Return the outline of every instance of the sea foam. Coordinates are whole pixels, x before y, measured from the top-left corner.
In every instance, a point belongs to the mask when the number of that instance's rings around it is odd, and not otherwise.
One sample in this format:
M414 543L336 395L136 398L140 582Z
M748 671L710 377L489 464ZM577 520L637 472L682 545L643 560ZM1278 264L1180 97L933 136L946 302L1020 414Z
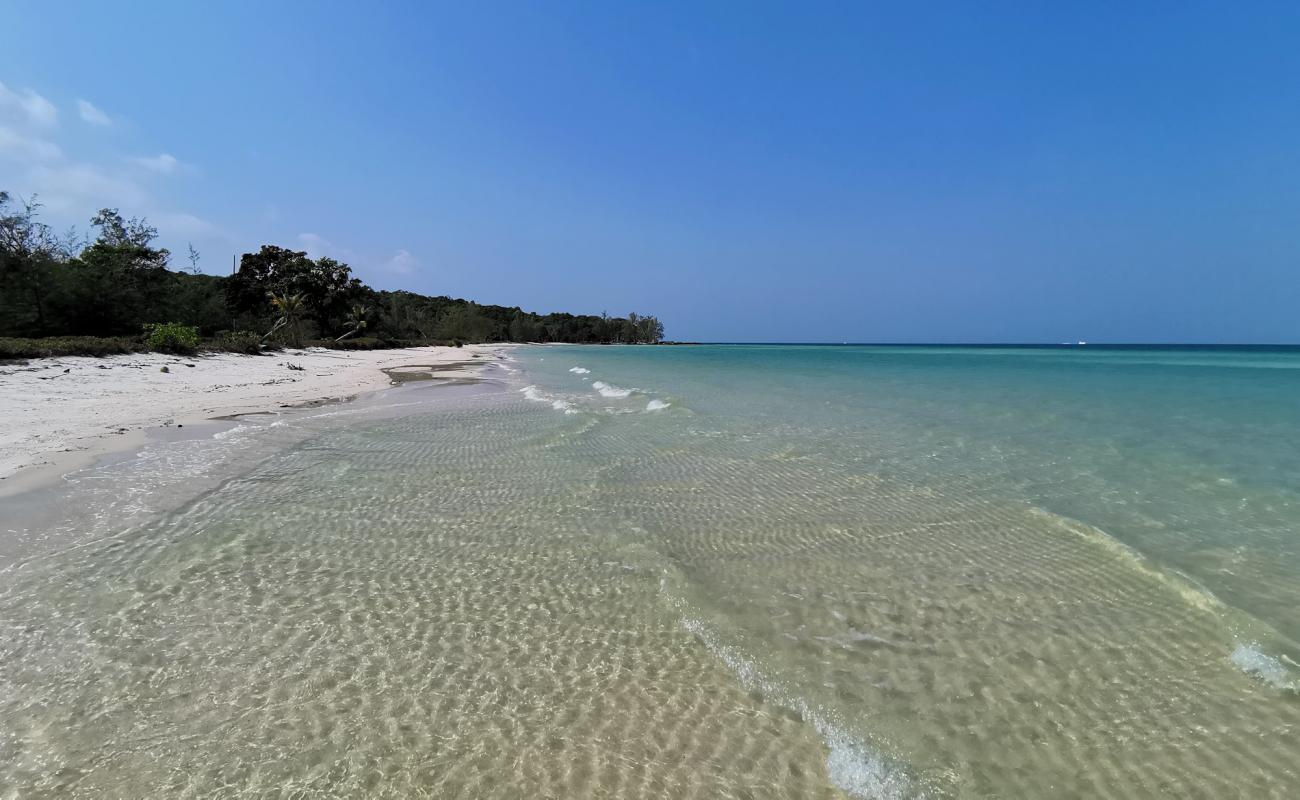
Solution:
M635 390L622 388L602 381L593 381L592 386L598 393L607 398L626 398Z
M571 368L570 367L569 372L576 374L586 374L590 373L590 370L586 368L578 366L575 366Z
M1097 545L1119 558L1131 568L1160 582L1180 596L1189 605L1207 613L1218 613L1224 608L1223 603L1209 590L1184 573L1162 569L1151 564L1141 553L1097 527L1038 508L1030 508L1029 513Z
M651 399L646 406L646 411L658 411L669 407L672 403L657 399Z
M1257 643L1238 643L1230 657L1233 663L1243 672L1259 679L1279 689L1300 691L1300 683L1293 679L1291 673L1280 659L1264 652Z
M802 698L791 696L780 687L766 678L757 664L734 647L720 642L713 630L701 620L687 616L681 619L682 628L694 635L733 672L744 688L758 691L766 698L798 713L813 726L828 747L827 774L833 783L851 796L863 800L904 800L925 795L919 793L905 770L821 714Z
M529 385L519 390L529 401L549 403L553 409L568 414L575 414L579 411L568 401L550 396L543 392L534 385Z

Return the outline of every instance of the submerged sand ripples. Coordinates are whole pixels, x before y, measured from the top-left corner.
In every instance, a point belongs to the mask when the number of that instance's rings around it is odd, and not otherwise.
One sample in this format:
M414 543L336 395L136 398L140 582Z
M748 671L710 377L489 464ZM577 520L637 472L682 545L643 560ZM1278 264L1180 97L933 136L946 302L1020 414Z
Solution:
M0 791L16 796L473 797L1284 797L1296 784L1300 701L1233 665L1233 631L1221 610L1192 603L1176 586L1056 516L908 474L884 476L825 453L816 434L713 428L679 404L650 415L563 414L511 391L431 414L329 429L177 511L123 537L28 564L0 591Z

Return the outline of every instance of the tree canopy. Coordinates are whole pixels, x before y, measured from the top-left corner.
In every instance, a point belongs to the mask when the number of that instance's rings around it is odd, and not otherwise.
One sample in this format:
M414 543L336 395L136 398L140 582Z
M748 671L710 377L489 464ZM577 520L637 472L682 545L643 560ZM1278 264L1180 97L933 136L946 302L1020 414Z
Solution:
M363 339L377 344L458 340L469 342L516 341L591 343L655 343L663 339L663 325L655 317L629 314L627 318L559 313L541 315L513 307L479 304L468 300L373 289L354 277L348 264L326 257L311 259L307 253L268 244L242 256L234 276L220 276L171 270L169 250L156 246L158 231L141 218L125 218L115 209L101 209L90 221L96 237L87 243L73 231L60 237L38 219L39 205L0 191L0 336L114 336L139 334L145 325L175 322L195 327L206 337L233 331L268 332L285 319L284 300L294 297L292 319L276 333L297 341ZM192 267L198 256L190 247Z

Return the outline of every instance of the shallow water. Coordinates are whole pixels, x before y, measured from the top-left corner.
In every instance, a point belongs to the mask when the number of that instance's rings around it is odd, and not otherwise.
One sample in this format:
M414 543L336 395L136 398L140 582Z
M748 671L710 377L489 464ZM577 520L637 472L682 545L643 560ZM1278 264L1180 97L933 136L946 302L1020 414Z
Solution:
M29 531L0 592L0 796L861 797L1289 797L1300 782L1300 448L1300 352L1272 351L719 346L683 348L519 348L491 394L397 394L402 411L342 407L310 416L254 421L220 439L157 446L147 457L91 469L61 489L89 509L56 531ZM202 484L179 508L163 509L179 477Z

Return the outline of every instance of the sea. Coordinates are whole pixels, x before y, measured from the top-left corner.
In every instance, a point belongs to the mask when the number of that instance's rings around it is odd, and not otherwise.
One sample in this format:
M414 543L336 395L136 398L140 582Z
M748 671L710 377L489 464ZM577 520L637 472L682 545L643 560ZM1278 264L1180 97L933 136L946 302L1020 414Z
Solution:
M483 360L477 384L411 383L353 402L195 425L76 471L55 485L0 502L0 798L124 797L227 798L1294 798L1300 790L1300 347L698 345L692 346L514 346Z

